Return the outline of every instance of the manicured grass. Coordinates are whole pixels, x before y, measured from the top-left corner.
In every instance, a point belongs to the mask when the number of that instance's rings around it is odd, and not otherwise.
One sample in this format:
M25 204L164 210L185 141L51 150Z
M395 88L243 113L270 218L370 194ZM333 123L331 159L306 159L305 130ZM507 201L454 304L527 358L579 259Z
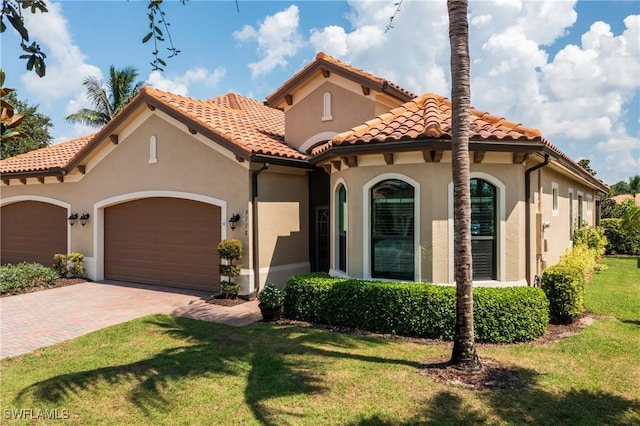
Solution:
M595 273L586 289L586 303L589 309L598 314L615 316L620 319L640 320L640 269L638 265L638 258L632 257L606 257L604 263L609 268L605 273Z
M607 313L578 335L553 344L479 345L480 357L497 360L519 372L525 386L516 390L470 391L438 384L417 373L421 364L447 359L451 349L449 344L436 344L404 339L389 339L340 334L316 329L259 323L241 328L161 315L145 317L29 354L2 361L0 406L5 409L68 410L70 424L301 424L305 425L330 424L432 424L436 425L485 424L611 425L640 423L640 331L640 318L631 307L617 312L591 306L592 299L612 299L607 303L617 306L615 290L594 294L598 286L612 285L607 277L619 277L618 290L638 284L620 279L632 273L629 263L608 259L609 271L597 274L589 286L588 307ZM640 293L631 291L628 296L636 308L640 302Z

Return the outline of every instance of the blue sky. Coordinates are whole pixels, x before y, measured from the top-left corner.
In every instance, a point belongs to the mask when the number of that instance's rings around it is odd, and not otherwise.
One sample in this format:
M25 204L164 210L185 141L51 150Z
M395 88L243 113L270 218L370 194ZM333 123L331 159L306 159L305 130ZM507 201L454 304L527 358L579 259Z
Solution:
M57 142L88 134L95 129L66 123L63 117L89 104L83 95L82 80L89 75L105 78L110 65L138 68L140 79L157 88L202 99L231 91L262 100L322 50L351 64L391 80L416 93L435 92L449 97L449 57L446 1L404 0L390 31L384 32L398 0L381 0L362 2L324 1L280 1L240 2L239 14L233 1L189 1L184 6L179 2L168 2L165 8L175 46L182 52L170 61L162 74L150 70L152 45L140 43L147 26L146 1L52 1L48 15L26 17L32 40L38 41L48 56L48 74L43 80L25 71L16 36L9 30L2 35L2 67L7 74L7 86L18 89L18 96L40 106L40 111L50 116L55 124L53 134ZM636 1L524 1L518 0L470 1L470 24L472 68L472 102L476 108L540 129L545 137L575 159L589 158L599 178L610 184L640 173L640 3Z

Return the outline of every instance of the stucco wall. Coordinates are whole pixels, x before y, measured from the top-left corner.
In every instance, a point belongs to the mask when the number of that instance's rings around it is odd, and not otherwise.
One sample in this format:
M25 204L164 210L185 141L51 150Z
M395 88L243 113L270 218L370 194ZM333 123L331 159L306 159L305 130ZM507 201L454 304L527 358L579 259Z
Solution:
M294 104L285 112L286 143L299 148L306 140L315 135L325 132L343 132L374 117L375 105L373 99L358 94L337 85L331 82L327 81L301 99L294 98ZM323 111L323 97L326 92L331 93L332 114L333 120L322 121Z
M367 220L363 216L369 196L363 189L368 182L388 173L406 176L419 184L420 192L419 248L420 281L449 283L453 281L451 248L453 240L451 163L448 155L442 158L448 162L424 163L420 153L412 155L404 154L401 158L405 164L376 164L375 158L359 159L359 166L332 172L331 187L334 191L339 182L344 182L347 189L347 201L349 217L348 230L348 276L363 277L366 271L365 257L367 252L366 232L362 222ZM498 249L498 280L505 282L516 282L525 279L524 246L524 167L505 160L510 154L496 155L490 164L471 164L472 177L482 178L504 188L498 198L498 205L504 219L497 238L503 239ZM335 232L332 232L332 264L335 265ZM332 197L332 214L335 219L335 197ZM411 164L412 159L417 162Z
M284 280L295 273L308 272L309 268L309 238L308 179L305 171L300 169L290 169L272 166L269 170L259 176L258 206L259 246L260 269L268 274L265 278L268 283L283 284ZM267 267L275 271L264 271ZM278 270L282 274L275 274ZM298 272L288 272L294 270Z
M127 198L127 194L140 193L151 191L168 191L205 196L223 201L227 207L222 211L224 224L228 212L244 212L248 209L249 193L249 172L247 167L207 146L188 133L186 129L175 127L153 113L126 137L121 137L117 146L107 144L104 149L111 152L98 163L87 163L87 173L83 176L78 175L77 171L67 177L65 183L39 183L34 179L29 179L27 185L15 183L2 187L2 200L19 195L44 196L70 203L72 211L81 214L88 211L92 217L84 228L76 224L71 229L71 251L78 251L86 255L90 268L96 254L94 241L100 244L102 230L98 229L100 210L95 211L95 206L114 197ZM232 231L226 225L222 236L238 238L248 247L248 236L240 230ZM149 164L149 142L152 135L157 137L157 163ZM249 267L249 259L245 257L242 267Z
M542 267L556 264L563 253L571 247L571 221L574 228L578 226L578 198L581 194L583 198L583 221L590 225L595 224L595 201L596 195L595 191L551 167L541 169L540 187L541 191L541 200L540 211L543 222L548 222L549 227L542 231ZM553 190L556 186L558 193L557 211L553 209ZM570 190L573 194L573 221L570 218L569 195ZM590 204L586 203L590 197Z

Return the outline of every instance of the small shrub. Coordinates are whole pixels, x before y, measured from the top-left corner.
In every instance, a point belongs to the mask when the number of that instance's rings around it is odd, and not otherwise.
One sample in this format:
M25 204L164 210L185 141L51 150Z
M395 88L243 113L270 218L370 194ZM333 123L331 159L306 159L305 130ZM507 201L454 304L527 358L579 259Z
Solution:
M24 292L30 289L50 285L60 276L52 269L36 263L20 263L22 264L0 266L0 294L16 294Z
M553 322L565 324L573 322L574 319L583 312L584 308L585 288L585 278L582 270L575 266L561 263L545 269L542 274L541 283L541 287L549 301L549 305L550 317Z
M580 228L575 230L573 234L572 239L574 246L585 245L596 252L599 258L605 253L607 243L607 239L604 234L604 230L600 227L587 226L583 226Z
M275 285L271 284L267 284L259 293L257 297L260 302L267 307L271 308L275 308L282 305L284 301L285 293L283 289L278 289Z
M54 269L60 277L67 278L77 278L82 277L84 273L83 262L84 255L80 253L74 252L73 253L63 254L54 254Z
M242 257L243 251L242 241L235 239L228 239L220 242L217 248L217 253L223 263L219 264L219 272L221 276L227 276L227 282L221 282L221 288L226 298L236 299L240 288L240 285L234 282L233 279L239 276L242 268L238 265L234 265L234 261L238 261Z
M290 318L329 325L344 326L376 332L450 340L454 337L456 314L456 288L417 283L396 283L369 281L329 277L325 274L316 274L291 277L285 286L284 315ZM474 322L478 325L476 337L479 342L506 343L531 340L545 333L548 322L548 302L542 290L526 287L508 288L474 288Z
M561 256L559 264L572 268L578 269L582 274L584 280L591 275L598 263L599 256L595 250L590 248L585 245L576 245Z

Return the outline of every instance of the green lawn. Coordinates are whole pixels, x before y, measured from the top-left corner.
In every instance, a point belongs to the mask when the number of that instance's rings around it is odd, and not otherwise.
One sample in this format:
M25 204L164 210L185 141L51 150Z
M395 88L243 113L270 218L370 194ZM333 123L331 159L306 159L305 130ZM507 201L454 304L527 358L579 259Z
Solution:
M640 424L640 288L640 272L634 259L606 259L609 271L597 273L588 287L587 306L599 315L594 324L575 336L553 344L479 345L480 357L497 360L517 371L525 384L520 390L469 391L437 384L417 373L421 364L444 360L452 350L449 344L427 344L406 339L386 339L340 334L316 329L258 323L248 327L238 328L163 315L149 316L25 355L2 361L0 402L3 421L7 421L7 410L56 410L72 424L266 424L270 425L325 424L391 425L402 424L508 424L589 425Z

